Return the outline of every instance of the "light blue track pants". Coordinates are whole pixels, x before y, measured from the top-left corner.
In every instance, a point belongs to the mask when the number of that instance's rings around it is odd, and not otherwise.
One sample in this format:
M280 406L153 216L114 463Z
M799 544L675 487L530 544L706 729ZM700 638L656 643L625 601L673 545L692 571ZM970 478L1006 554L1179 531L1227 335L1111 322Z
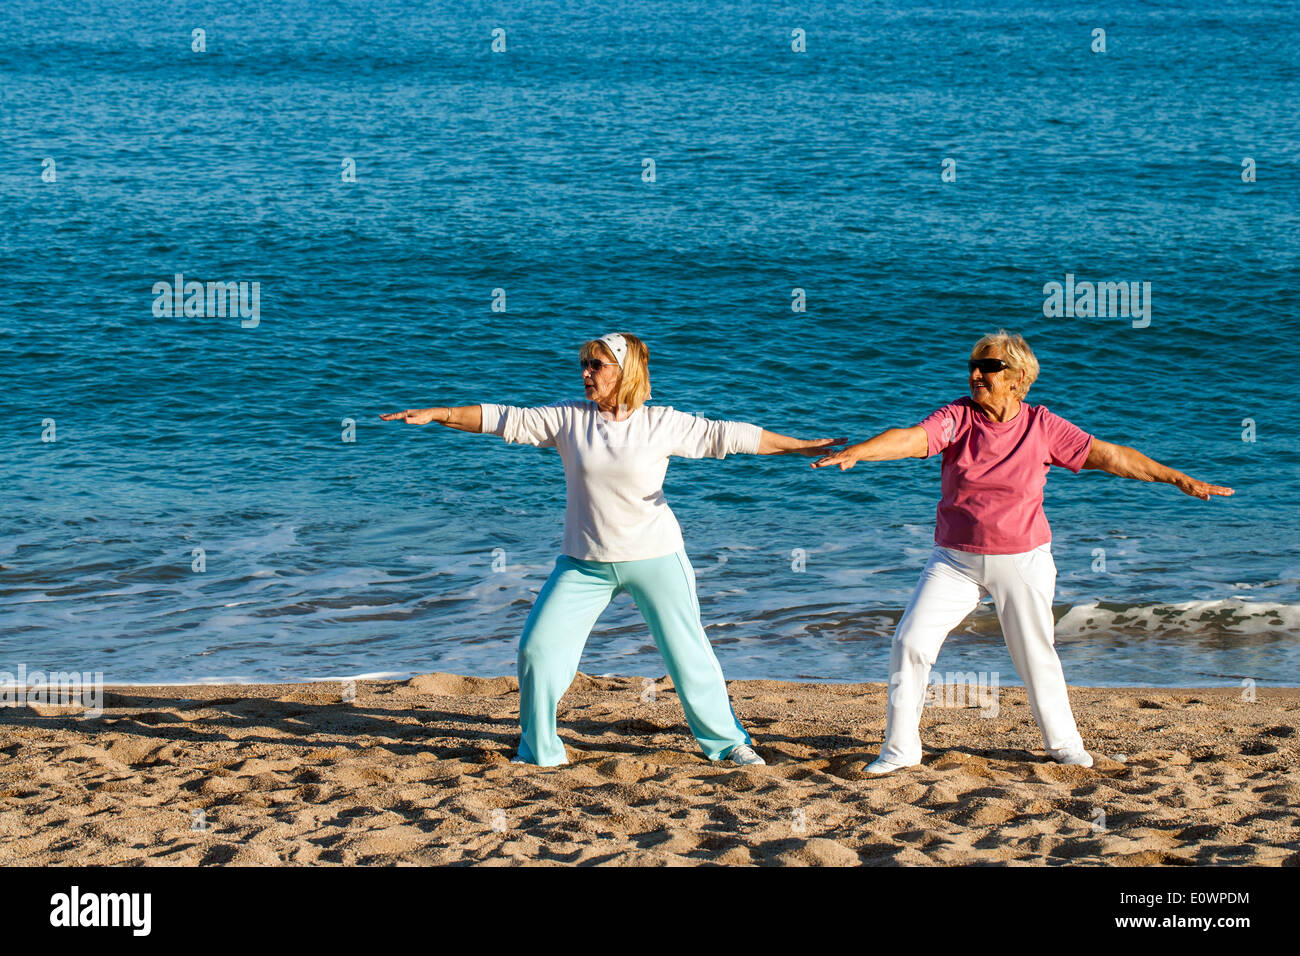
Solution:
M694 571L684 551L656 558L615 562L591 561L559 556L527 619L518 652L521 739L518 754L523 760L544 766L567 764L566 751L556 731L557 705L576 675L583 647L599 615L619 592L628 591L646 620L682 704L690 728L708 759L719 760L737 745L753 743L732 711L723 675L701 623Z

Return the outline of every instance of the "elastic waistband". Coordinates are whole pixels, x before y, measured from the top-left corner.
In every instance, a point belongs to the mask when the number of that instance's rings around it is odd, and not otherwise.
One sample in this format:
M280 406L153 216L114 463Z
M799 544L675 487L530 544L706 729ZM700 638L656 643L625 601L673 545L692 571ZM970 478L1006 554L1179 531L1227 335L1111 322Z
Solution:
M604 561L576 558L566 554L561 554L559 558L578 564L592 567L609 568L619 565L638 564L645 562L665 560L679 556L686 557L685 549L678 550L654 557L619 561Z
M936 544L935 550L942 551L954 556L961 556L973 558L983 558L1012 557L1025 554L1029 554L1039 551L1046 550L1050 552L1051 548L1051 541L1021 552L1012 552L992 553L980 551L974 551Z
M682 563L690 564L684 548L658 557L622 561L599 561L575 558L566 554L561 554L557 559L557 563L564 562L576 567L585 568L594 573L613 576L615 582L621 587L624 583L624 575L632 575L635 569L631 566L643 567L648 564L661 562Z

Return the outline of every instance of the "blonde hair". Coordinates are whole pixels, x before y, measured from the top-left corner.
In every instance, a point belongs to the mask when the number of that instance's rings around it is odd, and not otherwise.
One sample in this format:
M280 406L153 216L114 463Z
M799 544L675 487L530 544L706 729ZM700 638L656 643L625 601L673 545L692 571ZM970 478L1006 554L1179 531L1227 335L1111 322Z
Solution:
M971 352L972 358L987 347L995 347L1001 350L1008 370L1025 372L1020 388L1012 390L1019 399L1023 399L1039 375L1039 363L1026 340L1020 334L1012 334L1001 328L997 333L986 334L976 342Z
M648 364L648 348L638 337L626 332L622 332L627 348L616 394L618 405L626 407L629 412L633 411L651 397L650 379ZM612 362L617 361L606 345L598 340L591 340L582 345L579 359L584 360L595 357Z

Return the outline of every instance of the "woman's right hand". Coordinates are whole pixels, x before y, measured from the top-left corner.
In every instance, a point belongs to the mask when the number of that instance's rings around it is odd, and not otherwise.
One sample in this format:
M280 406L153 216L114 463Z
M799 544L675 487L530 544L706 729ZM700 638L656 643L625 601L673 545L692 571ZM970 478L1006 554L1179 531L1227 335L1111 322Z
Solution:
M850 469L859 461L879 461L894 460L911 457L923 458L928 456L928 438L924 428L918 425L905 428L891 428L867 440L851 445L839 452L827 456L810 464L814 468L838 465L842 471Z
M832 454L825 456L810 464L814 468L833 466L839 466L842 471L851 469L859 460L854 452L855 446L850 446Z
M437 414L442 408L427 408L429 409L408 410L380 415L381 420L403 420L406 424L423 425L437 420L442 421L442 417Z

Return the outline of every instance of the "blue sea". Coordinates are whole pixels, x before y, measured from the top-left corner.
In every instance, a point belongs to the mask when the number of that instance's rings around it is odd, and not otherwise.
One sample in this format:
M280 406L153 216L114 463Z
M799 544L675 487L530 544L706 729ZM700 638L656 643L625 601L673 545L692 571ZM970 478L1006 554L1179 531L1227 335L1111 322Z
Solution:
M1300 408L1300 7L1291 2L1049 3L654 3L130 3L15 0L0 7L0 403L4 490L0 547L0 669L101 671L106 683L279 682L425 673L513 674L520 628L561 547L565 482L557 453L441 428L379 421L390 410L483 402L534 405L583 396L576 353L583 340L622 329L648 341L655 403L803 437L864 439L966 394L965 361L976 338L1002 327L1026 335L1042 364L1029 401L1237 495L1204 502L1159 485L1054 469L1045 497L1057 567L1057 642L1068 682L1082 686L1300 685ZM890 637L932 545L939 458L810 470L807 457L742 457L671 463L664 491L683 528L708 632L727 678L885 681ZM586 642L582 671L655 677L665 670L631 598L619 596ZM948 638L935 671L1014 672L987 602ZM1139 298L1053 315L1045 288L1119 282ZM166 285L244 283L240 309L171 309Z

